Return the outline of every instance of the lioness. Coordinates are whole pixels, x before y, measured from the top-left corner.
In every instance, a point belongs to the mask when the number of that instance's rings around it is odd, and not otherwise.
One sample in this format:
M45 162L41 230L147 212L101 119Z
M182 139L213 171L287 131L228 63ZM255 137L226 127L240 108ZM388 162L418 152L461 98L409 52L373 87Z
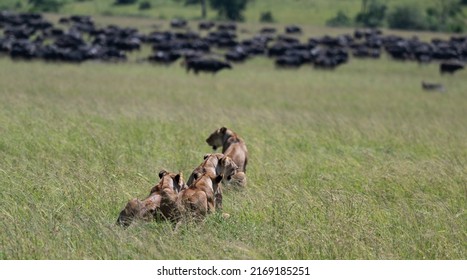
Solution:
M161 179L158 184L153 187L150 192L150 194L154 192L160 192L164 190L172 190L176 192L177 193L181 191L185 186L186 188L183 178L183 174L181 173L171 173L165 170L161 170L159 173L159 178Z
M227 181L231 180L238 170L237 164L229 157L219 153L209 154L204 155L203 161L198 167L194 169L187 182L188 187L193 183L194 177L197 174L199 178L204 172L208 172L212 175L223 175L223 181L228 180Z
M188 180L187 185L191 186L195 180L201 176L206 173L213 178L220 175L224 184L228 183L236 175L238 168L231 158L219 153L214 154L206 154L204 157L204 161L193 171ZM220 186L214 191L215 203L217 209L222 209L222 188Z
M238 168L238 172L229 181L230 185L231 184L242 186L246 186L246 168L248 161L248 153L247 148L243 139L239 137L236 133L229 129L225 127L221 127L212 133L206 140L207 144L211 146L215 151L218 147L222 146L222 153L230 158L237 164Z
M139 219L147 221L160 218L173 221L178 218L179 214L177 204L178 195L177 197L178 190L185 188L185 185L182 174L170 173L162 169L159 173L160 182L151 189L149 196L142 201L136 198L130 200L122 211L121 211L116 223L124 227L128 227L134 219Z
M209 171L204 170L199 178L198 173L194 175L195 179L192 185L182 191L179 195L179 206L182 213L188 216L199 219L216 210L215 195L219 186L219 184L222 179L222 175L212 175Z
M206 140L207 144L211 146L215 151L218 147L222 146L222 153L227 156L231 158L236 163L238 167L238 171L246 173L246 168L248 161L248 153L247 148L243 139L239 137L236 133L226 127L222 127L213 132Z

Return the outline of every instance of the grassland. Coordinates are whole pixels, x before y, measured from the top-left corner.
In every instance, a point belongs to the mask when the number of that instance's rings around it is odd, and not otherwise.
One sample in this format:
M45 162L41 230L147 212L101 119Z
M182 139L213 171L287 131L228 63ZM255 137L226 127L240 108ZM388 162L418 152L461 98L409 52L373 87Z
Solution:
M466 259L467 151L467 84L465 71L452 76L439 76L436 64L422 66L388 60L354 60L334 71L320 71L307 67L290 71L274 69L272 61L259 58L215 75L189 75L177 64L167 67L133 63L107 64L89 62L79 65L14 62L7 58L0 58L0 234L0 259L462 259ZM114 224L118 214L128 200L134 197L144 198L157 180L157 173L162 168L183 172L187 176L210 149L204 141L209 132L224 125L236 131L246 140L250 151L249 186L243 191L225 191L224 208L232 217L226 221L214 214L203 223L186 225L175 233L169 223L141 223L124 230ZM441 82L448 88L445 93L420 91L421 80Z
M294 0L290 1L276 0L253 0L248 4L248 8L245 12L245 20L248 22L259 22L261 14L268 11L272 12L274 19L278 22L287 24L303 24L324 25L327 20L335 16L338 11L343 11L352 18L361 10L361 0ZM185 6L183 0L178 1L172 0L145 0L151 4L152 8L148 10L139 10L139 4L127 5L113 5L114 0L89 0L87 1L67 1L60 11L61 13L72 14L125 16L132 16L162 19L182 18L189 19L200 19L201 15L201 10L200 6L194 5ZM431 6L436 6L437 0L388 0L384 3L391 9L398 5L413 4L424 9ZM26 10L31 7L27 0L3 0L0 9L3 7L10 8L15 7L19 2L22 10ZM208 7L208 19L217 19L217 13Z

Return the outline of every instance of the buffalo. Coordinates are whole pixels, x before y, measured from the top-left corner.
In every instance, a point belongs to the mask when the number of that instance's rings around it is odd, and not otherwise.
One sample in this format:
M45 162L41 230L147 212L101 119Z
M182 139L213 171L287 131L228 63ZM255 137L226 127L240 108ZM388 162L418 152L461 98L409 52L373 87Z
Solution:
M445 61L447 62L442 62L440 65L440 73L442 74L447 73L452 74L456 72L457 71L464 69L464 64L459 61Z
M196 58L186 61L186 69L188 73L192 69L196 75L199 72L212 72L210 73L215 74L219 71L223 69L232 69L232 67L229 63L221 61L211 58Z

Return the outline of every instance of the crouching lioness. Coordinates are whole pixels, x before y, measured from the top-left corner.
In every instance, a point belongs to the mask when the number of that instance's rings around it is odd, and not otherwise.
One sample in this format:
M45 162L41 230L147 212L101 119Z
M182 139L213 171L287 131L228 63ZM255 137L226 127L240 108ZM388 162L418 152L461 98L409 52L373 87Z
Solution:
M151 189L149 196L142 200L135 198L129 201L123 210L121 211L116 223L126 228L136 219L147 221L162 219L166 220L175 221L179 215L177 204L178 194L179 190L186 188L182 174L171 173L161 169L159 173L160 182Z
M248 161L248 151L245 143L243 139L239 137L236 133L229 129L225 127L221 127L212 133L206 140L207 144L211 146L215 150L222 145L222 153L226 156L230 157L235 163L238 167L238 172L231 179L229 183L235 185L246 186L246 168Z

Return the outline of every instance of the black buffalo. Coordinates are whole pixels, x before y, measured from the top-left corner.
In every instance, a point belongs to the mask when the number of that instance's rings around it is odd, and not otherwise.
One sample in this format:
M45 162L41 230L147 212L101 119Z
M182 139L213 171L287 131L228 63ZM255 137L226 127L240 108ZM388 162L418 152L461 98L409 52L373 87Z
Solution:
M179 53L171 51L165 52L167 51L157 51L156 53L148 57L148 60L151 62L159 63L164 64L170 64L174 62L182 56Z
M196 58L186 61L186 69L188 73L192 69L196 75L199 72L210 72L214 74L221 70L225 68L227 69L231 69L232 67L229 63L210 58Z
M457 61L445 61L447 62L442 62L440 65L440 73L442 74L447 73L452 74L457 71L460 70L464 69L464 65L461 62Z
M209 30L215 26L214 22L210 21L204 21L199 23L198 28L201 30Z
M285 32L289 34L298 34L302 33L302 29L299 26L295 25L290 25L285 27Z
M183 19L172 19L170 23L170 26L173 28L183 28L187 27L187 21Z
M302 58L298 56L291 55L291 56L284 55L277 58L276 57L275 63L276 67L287 68L296 68L301 66L304 62Z

